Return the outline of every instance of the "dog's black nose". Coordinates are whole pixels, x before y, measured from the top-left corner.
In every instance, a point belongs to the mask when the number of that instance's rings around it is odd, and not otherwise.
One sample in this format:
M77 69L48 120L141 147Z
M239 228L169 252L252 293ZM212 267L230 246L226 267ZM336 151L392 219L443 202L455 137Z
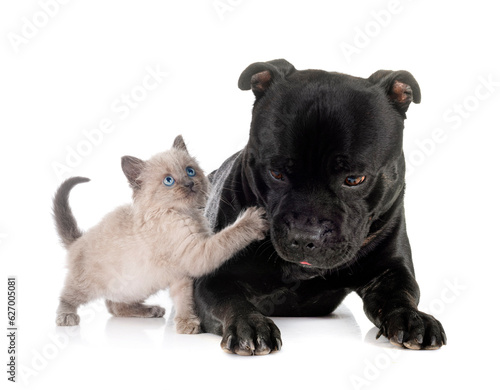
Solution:
M295 229L290 232L289 239L290 246L293 250L297 250L306 253L311 253L320 247L321 238L321 234L319 231L309 230L299 230Z

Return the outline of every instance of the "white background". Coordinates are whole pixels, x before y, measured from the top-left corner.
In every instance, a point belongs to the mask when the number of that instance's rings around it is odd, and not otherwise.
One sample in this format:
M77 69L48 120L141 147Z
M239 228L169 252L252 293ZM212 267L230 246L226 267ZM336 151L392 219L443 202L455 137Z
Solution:
M289 1L242 0L140 1L67 1L65 5L44 0L1 2L0 25L4 36L0 44L0 76L1 180L0 225L2 334L6 332L7 275L18 277L18 386L41 389L135 386L190 389L210 385L226 388L306 388L339 389L497 387L498 319L498 204L500 69L498 13L489 1ZM183 133L188 147L208 173L246 144L253 96L236 88L238 76L249 63L286 58L299 69L317 68L366 77L378 69L409 70L422 88L422 104L410 106L405 132L405 152L411 171L407 178L406 213L418 282L422 291L421 306L442 320L450 344L438 351L410 351L395 349L385 340L375 341L376 331L365 316L358 296L350 296L335 314L327 318L276 318L284 343L282 351L268 356L247 358L222 353L218 335L175 335L171 319L112 319L100 301L81 309L82 325L71 330L55 328L55 312L64 276L64 251L59 245L51 217L51 197L62 179L53 166L68 166L64 176L81 175L93 180L75 189L70 202L81 227L89 228L111 209L130 200L130 192L120 168L120 157L127 154L145 158L170 147L175 135ZM96 129L103 120L113 124L113 130L89 144L83 132ZM5 335L0 352L0 381L6 382L7 345ZM150 70L157 69L159 82L148 81L149 92L140 88ZM135 94L134 107L125 113L123 95ZM172 309L167 292L150 299ZM85 156L67 160L69 154L78 148Z

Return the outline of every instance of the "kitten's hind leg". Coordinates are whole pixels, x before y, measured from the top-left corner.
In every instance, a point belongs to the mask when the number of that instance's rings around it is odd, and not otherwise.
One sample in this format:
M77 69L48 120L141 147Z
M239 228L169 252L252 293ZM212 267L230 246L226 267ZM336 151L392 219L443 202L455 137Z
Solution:
M176 315L175 313L174 321L177 333L186 334L195 334L201 332L200 320L195 312L193 294L193 282L191 278L183 278L171 284L170 289L170 294L174 302L175 309Z
M80 318L77 313L77 307L69 303L64 301L61 299L57 312L56 325L61 326L75 326L79 324Z
M111 314L117 317L135 317L152 318L156 318L163 317L165 313L165 309L163 307L152 305L146 305L141 302L128 303L118 302L114 302L106 299L106 306Z
M60 302L57 311L56 324L59 326L75 326L79 324L80 318L77 313L77 308L81 305L87 302L87 300L83 299L83 294L73 291L69 288L65 288L62 293L60 298Z

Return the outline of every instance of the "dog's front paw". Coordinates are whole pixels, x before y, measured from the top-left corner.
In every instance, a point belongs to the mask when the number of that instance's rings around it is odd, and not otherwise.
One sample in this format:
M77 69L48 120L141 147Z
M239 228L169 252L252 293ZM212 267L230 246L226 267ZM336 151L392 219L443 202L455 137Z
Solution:
M388 314L382 323L377 338L383 335L394 345L416 350L423 349L438 349L447 343L446 335L441 323L432 316L416 310L407 308L401 308L393 311Z
M225 352L230 353L247 356L254 355L265 355L275 351L280 351L282 344L281 335L279 330L272 320L260 314L254 314L244 317L238 317L225 327L221 343L221 347Z
M253 234L257 240L263 240L266 236L266 234L269 229L269 223L265 217L266 212L265 209L257 207L251 207L246 209L241 218L241 223L244 223L246 228L252 231Z

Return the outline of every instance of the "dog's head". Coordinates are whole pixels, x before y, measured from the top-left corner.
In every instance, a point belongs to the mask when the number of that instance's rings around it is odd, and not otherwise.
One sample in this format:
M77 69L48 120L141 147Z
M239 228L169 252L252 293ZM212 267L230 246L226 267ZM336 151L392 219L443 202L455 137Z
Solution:
M361 248L369 243L381 218L397 203L401 203L404 184L404 161L402 148L404 121L410 102L420 103L420 88L411 74L405 71L378 71L366 79L318 70L298 71L284 59L252 64L244 70L239 80L240 89L253 91L255 98L249 143L244 151L244 169L252 191L266 209L271 223L271 238L277 252L283 259L306 266L328 269L339 267L352 261Z

